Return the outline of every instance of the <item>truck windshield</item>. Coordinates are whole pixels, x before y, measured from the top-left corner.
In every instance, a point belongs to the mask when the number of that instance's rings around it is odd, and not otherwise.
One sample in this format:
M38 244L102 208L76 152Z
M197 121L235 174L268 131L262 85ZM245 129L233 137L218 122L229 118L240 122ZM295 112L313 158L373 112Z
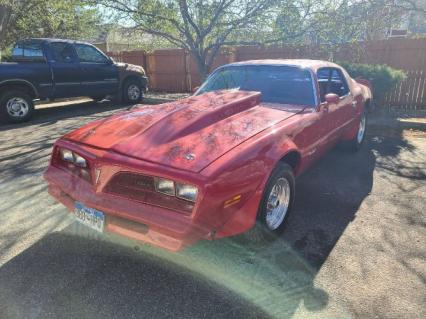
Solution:
M246 65L242 66L231 66L222 68L212 74L201 87L196 95L216 90L233 89L251 91L260 91L262 95L262 101L272 103L294 104L311 106L315 106L315 97L311 74L309 70L297 67L289 66L253 65Z

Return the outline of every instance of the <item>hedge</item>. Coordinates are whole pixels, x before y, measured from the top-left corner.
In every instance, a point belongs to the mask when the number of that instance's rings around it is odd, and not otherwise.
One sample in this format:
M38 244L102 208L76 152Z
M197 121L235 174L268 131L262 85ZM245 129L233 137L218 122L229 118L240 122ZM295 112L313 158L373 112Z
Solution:
M381 99L388 91L392 90L395 86L401 82L406 79L406 75L404 71L393 68L387 65L377 64L362 64L354 63L340 62L339 64L350 74L353 79L360 77L368 80L372 82L373 88L373 93L377 99Z

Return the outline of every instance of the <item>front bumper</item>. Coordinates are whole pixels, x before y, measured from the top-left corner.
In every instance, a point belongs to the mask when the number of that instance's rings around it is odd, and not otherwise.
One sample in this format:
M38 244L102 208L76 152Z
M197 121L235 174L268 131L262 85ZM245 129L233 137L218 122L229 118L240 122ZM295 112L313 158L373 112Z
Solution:
M44 176L49 184L48 190L50 195L67 207L71 212L74 210L75 200L81 202L85 205L101 211L105 214L106 219L105 230L133 240L140 241L172 251L178 251L182 249L186 246L190 245L201 239L209 239L210 230L197 224L190 216L166 209L134 201L121 197L101 192L96 192L91 184L86 182L64 170L55 166L50 165Z

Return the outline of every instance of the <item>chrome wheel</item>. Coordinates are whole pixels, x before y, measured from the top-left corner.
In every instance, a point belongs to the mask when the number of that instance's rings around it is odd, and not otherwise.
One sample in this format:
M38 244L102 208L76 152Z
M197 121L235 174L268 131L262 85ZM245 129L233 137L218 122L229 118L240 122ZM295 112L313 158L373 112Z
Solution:
M137 101L139 100L141 95L141 91L138 85L134 84L132 84L128 86L127 91L127 95L129 100L133 101Z
M29 105L25 99L17 97L16 97L9 99L6 103L6 108L9 115L16 118L20 118L25 117L28 113L30 108Z
M362 114L357 135L357 142L360 144L363 140L365 132L366 122L366 118L365 114Z
M275 184L272 188L267 201L266 214L266 221L267 227L271 230L276 230L282 223L287 213L289 206L291 193L289 181L285 178L279 178Z

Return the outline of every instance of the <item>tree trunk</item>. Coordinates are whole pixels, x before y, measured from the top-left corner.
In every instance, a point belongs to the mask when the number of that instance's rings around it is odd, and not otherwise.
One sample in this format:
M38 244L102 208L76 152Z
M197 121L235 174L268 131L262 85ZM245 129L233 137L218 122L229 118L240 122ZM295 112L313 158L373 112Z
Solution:
M201 84L207 77L209 72L208 67L206 63L206 57L202 56L200 53L191 51L191 55L194 57L197 64L198 69L201 79Z
M4 5L0 5L0 61L1 59L1 52L3 48L4 50L5 36L6 38L7 26L8 22L10 13L10 8Z

